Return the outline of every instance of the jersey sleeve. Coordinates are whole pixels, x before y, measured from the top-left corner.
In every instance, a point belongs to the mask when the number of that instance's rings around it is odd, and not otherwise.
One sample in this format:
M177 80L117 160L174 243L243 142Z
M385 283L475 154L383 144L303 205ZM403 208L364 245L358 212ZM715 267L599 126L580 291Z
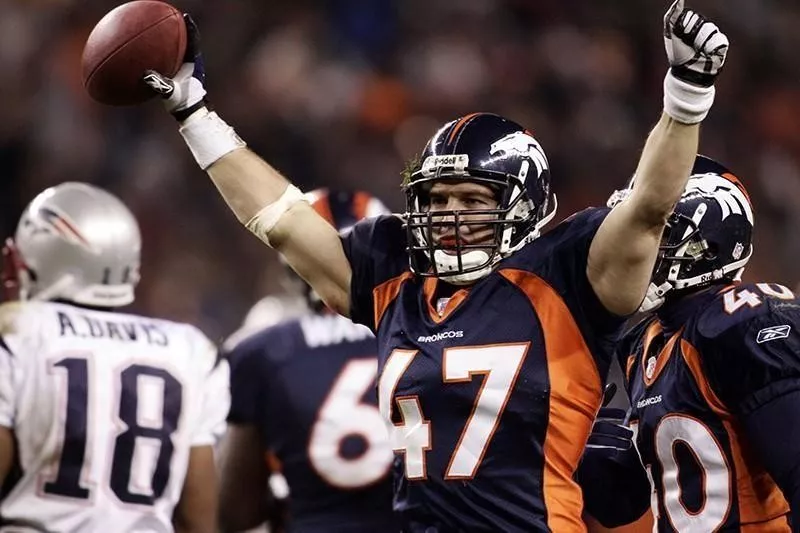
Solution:
M14 357L4 339L0 336L0 425L9 428L13 428L15 423L16 401L16 396L14 384L15 366Z
M200 358L204 363L202 380L200 384L200 399L202 405L191 441L191 446L199 446L216 445L225 433L226 427L226 421L230 406L230 378L228 362L221 356L215 345L203 335L199 343Z
M408 258L406 250L406 234L402 227L402 219L393 215L386 215L361 221L346 235L342 237L343 248L352 270L350 294L350 317L352 321L366 326L374 331L377 326L374 322L374 303L373 290L380 285L400 275L408 269Z
M641 354L638 348L641 340L647 329L657 318L653 315L640 320L619 334L614 345L614 355L623 375L623 379L626 390L630 391L630 386L631 378L638 367L639 361Z
M231 379L231 407L228 416L228 422L246 425L259 423L258 407L264 404L266 346L261 341L262 335L256 335L241 342L226 356L230 365Z
M620 330L626 319L607 310L600 301L593 288L586 273L589 250L593 239L611 209L605 208L588 208L571 216L541 238L547 240L546 250L537 250L546 257L545 262L538 269L542 276L559 294L565 302L594 354L604 358L606 365L610 363Z
M0 305L0 425L13 429L16 422L18 382L25 371L23 361L33 359L34 352L40 348L40 336L38 332L38 320L35 312L30 312L30 304L21 304L17 302L11 302Z
M739 419L749 442L756 455L780 489L791 509L791 524L800 524L800 470L800 390L794 388L769 402L753 409Z
M768 297L762 297L763 302L760 306L741 310L743 317L718 333L703 337L698 348L702 356L702 363L711 387L725 406L737 414L746 415L785 394L800 389L800 300L778 300ZM722 311L717 321L731 320L729 314Z

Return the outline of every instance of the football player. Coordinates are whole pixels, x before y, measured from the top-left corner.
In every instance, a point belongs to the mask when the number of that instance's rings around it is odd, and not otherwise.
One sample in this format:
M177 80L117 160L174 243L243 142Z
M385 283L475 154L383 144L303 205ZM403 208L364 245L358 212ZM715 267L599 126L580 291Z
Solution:
M617 209L585 209L542 235L544 225L555 216L556 203L544 150L528 129L507 119L489 113L473 113L443 125L404 174L408 208L404 218L387 216L360 223L343 238L303 200L303 194L253 152L218 115L205 107L202 64L194 41L187 62L173 79L149 71L144 80L165 98L165 105L180 122L180 132L201 167L206 170L241 222L285 259L332 308L377 332L379 351L379 407L388 421L397 461L393 497L406 531L582 531L582 496L573 476L601 401L603 383L611 357L610 348L625 317L638 308L646 292L664 225L688 178L698 145L699 124L713 105L715 80L725 58L729 43L716 25L682 6L684 0L677 0L665 17L664 36L671 67L665 78L664 113L645 144L632 197Z
M621 339L617 354L625 371L631 408L628 432L619 420L604 420L596 425L587 452L588 476L597 483L582 482L586 489L587 510L603 525L613 526L635 521L651 505L659 531L790 531L790 522L796 532L800 521L800 300L785 286L774 283L740 283L741 274L752 254L753 207L742 183L723 166L699 155L688 184L667 225L660 249L660 258L642 310L655 312L635 326ZM616 495L609 494L608 479L615 479ZM652 503L649 489L640 482L648 477L653 488Z
M221 518L224 531L238 531L252 527L269 519L267 484L278 465L289 487L288 532L399 532L392 509L392 496L389 472L393 456L386 426L377 408L377 345L370 330L328 310L312 290L307 290L308 307L313 311L304 316L266 328L240 342L230 353L232 406L229 417L230 429L223 443L225 460L222 471ZM309 194L312 207L344 235L361 218L389 213L378 200L363 192L318 190Z
M213 447L224 431L229 402L229 371L212 343L193 326L114 311L133 302L139 272L141 239L134 215L113 195L89 184L65 183L41 192L25 209L13 240L7 241L5 287L18 289L19 301L4 303L0 310L0 482L14 483L0 504L3 531L124 532L215 532L217 507ZM9 480L12 469L21 475Z

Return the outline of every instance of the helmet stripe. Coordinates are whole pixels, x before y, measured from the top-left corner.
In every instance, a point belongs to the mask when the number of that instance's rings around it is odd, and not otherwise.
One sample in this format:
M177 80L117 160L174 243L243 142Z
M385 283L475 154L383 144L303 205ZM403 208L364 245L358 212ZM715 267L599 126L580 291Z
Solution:
M68 219L55 211L47 208L41 208L40 211L46 221L63 237L72 242L76 242L87 249L92 250L90 243Z
M735 184L739 188L746 198L748 202L752 205L752 202L748 192L741 181L733 173L727 172L721 175Z
M360 220L367 217L367 213L368 207L370 199L370 195L364 192L358 192L353 196L352 203L352 214L356 220Z
M455 124L451 130L447 143L450 144L454 144L457 140L456 136L463 128L465 126L475 118L480 115L485 114L480 112L475 112L467 115L458 120Z

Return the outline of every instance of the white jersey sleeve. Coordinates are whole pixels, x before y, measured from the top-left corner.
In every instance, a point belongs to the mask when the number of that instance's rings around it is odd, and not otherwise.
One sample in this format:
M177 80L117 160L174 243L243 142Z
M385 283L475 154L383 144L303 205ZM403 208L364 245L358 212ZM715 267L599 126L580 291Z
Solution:
M199 344L198 363L208 366L208 372L202 382L203 393L202 406L191 440L191 446L215 446L221 439L225 432L227 425L226 419L230 408L230 388L229 366L227 360L221 357L218 349L198 331L201 338Z
M25 328L24 312L27 307L17 302L0 304L0 425L13 429L17 416L18 396L17 392L21 375L23 371L23 365L16 355L17 352L25 353L38 350L38 337L21 334L21 330Z
M12 356L1 337L0 338L0 425L9 428L13 428L15 417L15 393L13 384L14 380L14 364Z

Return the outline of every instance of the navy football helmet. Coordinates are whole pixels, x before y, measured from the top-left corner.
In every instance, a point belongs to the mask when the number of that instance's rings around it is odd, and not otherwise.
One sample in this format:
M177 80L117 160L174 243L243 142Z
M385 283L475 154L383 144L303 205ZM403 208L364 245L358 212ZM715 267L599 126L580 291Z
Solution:
M679 291L693 287L700 288L720 280L738 280L753 252L752 237L754 225L753 209L748 193L737 177L722 165L704 156L698 155L685 190L668 221L660 246L659 255L649 289L641 310L648 311L655 309L662 304L670 291Z
M539 235L541 229L556 214L556 199L550 188L549 166L543 149L531 133L519 124L497 115L485 113L473 113L447 123L429 140L419 159L404 174L404 187L407 198L405 221L411 270L417 275L438 277L450 283L461 284L470 283L488 274L498 261L520 249ZM429 211L429 193L434 183L445 180L475 182L494 189L498 205L496 209L475 209L456 211ZM489 244L466 244L460 232L461 227L489 225L494 228L494 241ZM455 246L436 244L432 238L433 228L449 228L454 232Z

